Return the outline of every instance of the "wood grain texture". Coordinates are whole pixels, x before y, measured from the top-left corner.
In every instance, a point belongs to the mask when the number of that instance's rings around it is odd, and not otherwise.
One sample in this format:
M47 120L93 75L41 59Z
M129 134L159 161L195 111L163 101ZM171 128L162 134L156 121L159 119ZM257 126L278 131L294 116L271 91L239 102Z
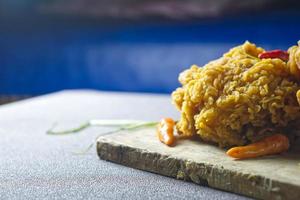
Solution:
M127 166L183 180L190 181L203 185L252 197L263 199L300 199L300 154L298 150L279 155L247 160L233 160L225 155L225 150L220 149L212 145L206 144L199 141L185 140L179 141L175 147L168 147L159 142L156 136L154 129L147 129L134 132L122 132L100 137L97 142L97 151L100 158Z

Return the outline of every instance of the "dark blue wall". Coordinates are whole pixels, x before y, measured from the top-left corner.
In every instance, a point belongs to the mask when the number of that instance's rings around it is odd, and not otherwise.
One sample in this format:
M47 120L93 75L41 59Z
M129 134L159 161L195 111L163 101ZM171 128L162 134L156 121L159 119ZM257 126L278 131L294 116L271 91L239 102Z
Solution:
M178 86L177 79L178 73L192 64L202 65L212 59L219 57L230 48L247 40L269 49L281 48L286 49L297 42L300 38L300 14L296 12L290 13L270 13L243 16L183 22L122 22L94 21L53 18L38 18L38 16L32 16L25 20L21 18L2 18L0 24L0 94L27 94L32 95L41 94L63 89L76 88L91 88L105 90L155 92L169 92Z

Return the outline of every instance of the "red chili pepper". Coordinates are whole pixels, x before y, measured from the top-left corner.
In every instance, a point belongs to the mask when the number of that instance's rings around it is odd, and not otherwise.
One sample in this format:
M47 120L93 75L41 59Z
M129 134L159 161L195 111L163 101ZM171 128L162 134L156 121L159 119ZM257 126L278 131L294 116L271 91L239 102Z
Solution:
M260 59L271 58L278 58L284 61L288 61L289 57L289 56L288 52L280 50L273 50L271 51L267 51L259 54L258 56Z

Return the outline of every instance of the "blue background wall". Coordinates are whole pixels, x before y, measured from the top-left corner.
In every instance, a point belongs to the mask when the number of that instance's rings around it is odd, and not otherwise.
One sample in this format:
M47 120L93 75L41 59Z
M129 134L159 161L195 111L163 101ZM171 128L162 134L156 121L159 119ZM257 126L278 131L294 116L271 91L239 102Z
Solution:
M300 14L296 12L272 12L247 16L230 17L191 21L172 22L146 21L141 22L117 21L94 21L40 17L28 12L24 13L24 18L9 16L10 12L6 9L6 15L0 19L0 94L15 94L38 95L63 89L78 88L90 88L104 90L154 92L168 93L178 86L177 77L179 72L187 68L192 64L202 65L211 60L219 57L230 48L247 40L269 49L286 49L297 42L300 38Z

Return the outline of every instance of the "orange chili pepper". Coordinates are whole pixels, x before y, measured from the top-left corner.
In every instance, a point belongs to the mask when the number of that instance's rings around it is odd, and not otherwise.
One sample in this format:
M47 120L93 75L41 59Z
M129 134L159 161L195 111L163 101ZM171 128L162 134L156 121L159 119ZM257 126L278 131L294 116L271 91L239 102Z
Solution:
M289 56L288 52L280 50L273 50L271 51L267 51L259 54L258 56L260 59L269 58L278 58L284 61L288 61L289 57Z
M160 141L169 146L171 146L175 143L176 139L174 135L174 131L175 121L173 119L169 118L163 118L160 122L157 127L157 135Z
M281 134L276 134L269 137L263 139L255 143L250 144L245 146L235 147L231 148L225 153L231 157L240 159L251 158L267 155L277 154L285 151L288 150L289 146L289 140L285 135Z

